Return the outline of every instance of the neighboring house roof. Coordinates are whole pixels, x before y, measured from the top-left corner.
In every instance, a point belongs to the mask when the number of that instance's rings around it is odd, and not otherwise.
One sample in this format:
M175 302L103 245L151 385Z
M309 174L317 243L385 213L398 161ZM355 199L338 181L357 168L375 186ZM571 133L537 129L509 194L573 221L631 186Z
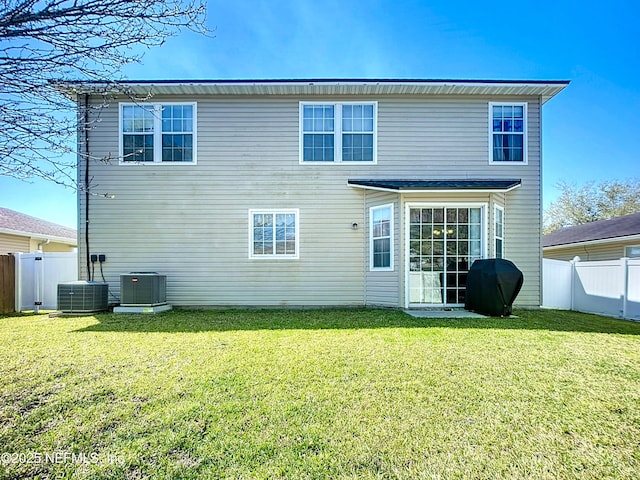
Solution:
M521 179L478 180L469 179L463 180L397 180L393 179L385 180L371 180L349 179L348 184L355 187L366 188L389 191L417 192L436 191L440 192L447 191L454 191L458 192L462 190L476 191L509 191L521 185Z
M551 248L576 244L611 241L640 238L640 213L637 213L607 220L602 220L589 223L560 229L543 236L542 241L543 248Z
M36 239L49 240L70 245L77 245L77 230L70 228L12 210L0 207L0 233L21 236L26 236Z
M503 95L540 96L543 104L568 86L569 81L510 80L428 79L350 79L275 79L169 80L139 80L106 82L92 81L51 81L53 86L74 100L81 94L106 93L189 95L211 94L238 95L433 95Z

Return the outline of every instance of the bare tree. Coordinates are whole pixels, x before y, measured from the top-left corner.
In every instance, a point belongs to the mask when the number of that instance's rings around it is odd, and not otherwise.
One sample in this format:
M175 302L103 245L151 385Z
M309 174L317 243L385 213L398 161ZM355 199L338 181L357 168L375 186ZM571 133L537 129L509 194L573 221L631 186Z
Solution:
M206 34L206 0L0 0L0 174L21 179L40 177L64 185L75 186L75 140L77 121L74 104L51 86L50 81L59 79L102 82L107 83L122 79L122 67L127 64L140 61L141 55L135 47L150 47L162 45L166 39L185 29Z
M613 180L596 183L592 182L579 186L565 182L558 182L557 187L562 191L557 200L552 203L545 212L543 233L549 233L560 228L592 222L640 212L640 179L628 179L621 181Z

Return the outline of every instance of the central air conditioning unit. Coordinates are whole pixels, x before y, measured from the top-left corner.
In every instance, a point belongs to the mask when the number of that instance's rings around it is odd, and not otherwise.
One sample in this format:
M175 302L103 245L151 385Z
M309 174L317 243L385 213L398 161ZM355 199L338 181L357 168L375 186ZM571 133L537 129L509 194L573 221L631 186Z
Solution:
M81 281L77 281L58 284L57 295L57 302L58 310L64 313L92 313L108 310L108 283Z
M126 307L134 307L143 306L148 307L162 305L166 304L166 275L161 275L155 272L130 272L132 273L120 275L120 284L121 306Z

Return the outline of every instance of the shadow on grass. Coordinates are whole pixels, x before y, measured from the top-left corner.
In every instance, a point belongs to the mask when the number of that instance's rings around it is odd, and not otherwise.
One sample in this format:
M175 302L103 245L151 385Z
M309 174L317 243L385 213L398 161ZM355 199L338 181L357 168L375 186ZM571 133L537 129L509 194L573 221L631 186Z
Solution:
M398 310L368 309L256 310L175 310L154 315L118 314L98 314L93 317L99 322L75 331L80 332L181 332L283 330L364 329L405 328L513 329L570 332L587 332L632 335L640 335L640 323L581 313L555 310L521 311L514 312L518 318L460 318L454 319L432 318L415 318Z

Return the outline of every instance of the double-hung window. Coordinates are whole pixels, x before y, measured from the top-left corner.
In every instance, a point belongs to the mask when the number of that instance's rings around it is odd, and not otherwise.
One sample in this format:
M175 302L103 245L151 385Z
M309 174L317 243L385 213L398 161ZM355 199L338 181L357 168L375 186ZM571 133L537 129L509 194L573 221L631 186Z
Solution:
M393 204L383 205L384 206L372 207L370 211L370 270L393 270Z
M503 258L504 254L504 208L495 205L494 214L494 227L495 249L495 258Z
M283 210L249 210L249 258L286 258L295 259L299 258L299 230L298 221L299 213L298 209L287 209Z
M375 163L377 154L376 147L377 137L377 102L300 102L300 162L364 162Z
M490 148L490 163L516 163L527 164L527 103L497 103L489 102Z
M120 146L121 163L196 163L195 139L196 125L196 103L170 103L156 104L150 103L128 104L122 103L120 107Z

